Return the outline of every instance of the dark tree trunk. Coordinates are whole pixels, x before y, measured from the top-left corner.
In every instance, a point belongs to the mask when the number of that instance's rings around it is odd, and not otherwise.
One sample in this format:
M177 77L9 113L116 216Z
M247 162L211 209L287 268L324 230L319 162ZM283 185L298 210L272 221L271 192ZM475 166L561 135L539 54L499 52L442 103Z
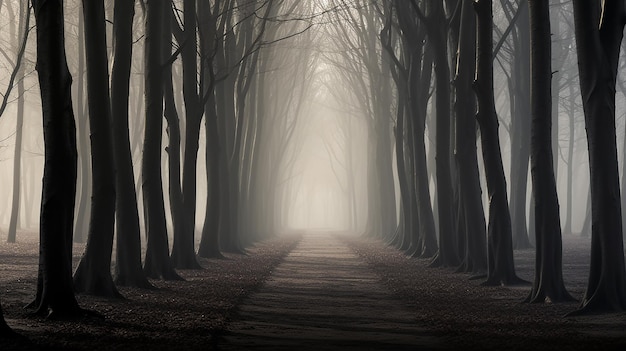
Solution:
M493 62L492 58L493 46L493 27L492 0L477 0L474 4L477 15L477 63L476 78L474 86L478 102L478 108L477 119L480 127L482 147L489 199L488 242L488 275L484 285L511 285L524 282L516 276L514 267L511 230L511 222L506 190L506 183L501 156L500 144L498 134L498 121L495 108L493 78Z
M526 201L528 178L528 170L530 151L530 130L531 126L529 105L530 101L530 60L529 17L527 0L521 0L517 11L521 11L515 24L516 28L517 40L515 40L512 90L513 97L511 141L511 186L510 209L512 226L513 245L514 249L525 249L531 247L529 240L526 219Z
M407 124L408 146L410 162L410 169L406 172L411 175L411 205L414 210L412 215L415 228L412 233L411 246L407 253L412 256L429 258L436 254L437 248L436 228L431 201L429 185L424 135L425 130L426 108L428 103L433 61L432 49L424 46L425 33L424 28L419 26L415 20L415 16L411 16L413 10L409 1L395 0L398 23L406 40L408 53L408 61Z
M85 251L74 276L74 287L76 292L109 297L121 297L114 284L111 274L111 259L114 235L115 205L115 168L112 149L111 128L111 116L109 90L109 83L104 6L104 0L83 0L83 8L85 27L88 93L89 118L91 135L92 165L92 187L91 216L88 239Z
M20 193L22 146L23 132L24 110L24 94L25 92L23 78L23 73L17 84L18 99L17 106L16 124L15 145L13 165L14 169L13 174L13 189L11 211L9 227L8 231L7 242L12 243L16 243L16 234L18 223L18 217L20 205Z
M231 205L230 184L233 180L230 176L229 157L232 153L232 147L234 131L234 127L232 122L235 118L233 97L235 89L235 81L233 77L229 77L216 86L216 100L218 120L219 140L220 144L218 149L220 153L218 158L219 164L220 193L219 197L220 203L219 235L220 249L227 252L241 252L237 234L232 226L231 217Z
M167 64L163 69L164 97L164 114L167 124L168 143L166 150L168 157L168 189L174 241L171 258L172 265L176 268L183 268L176 265L174 258L191 256L191 259L195 261L195 251L190 254L176 254L181 248L181 241L185 236L186 227L185 220L185 214L183 206L183 196L180 173L181 169L181 136L179 115L176 107L171 64ZM172 29L177 25L169 9L165 9L165 14L163 36L163 57L166 58L172 54ZM191 43L180 40L185 49Z
M414 214L411 204L411 189L408 183L408 178L406 168L406 159L404 149L406 144L405 139L405 131L404 122L406 114L404 107L406 103L406 81L398 82L398 94L397 103L398 109L396 119L396 124L394 131L396 154L396 164L398 176L398 182L400 190L401 210L400 222L396 233L397 237L395 238L398 248L404 251L408 250L411 245L411 240L414 236L414 231L412 218ZM400 77L399 80L405 79Z
M466 236L465 252L462 252L462 261L459 271L481 274L487 272L486 233L485 215L482 202L479 173L478 169L476 123L475 117L476 103L472 88L475 70L476 47L475 15L470 1L463 1L461 11L461 26L457 58L456 75L454 83L456 91L456 148L455 153L459 178L460 207L462 220L458 223L465 228L464 232Z
M144 270L147 276L153 278L161 278L169 280L177 280L182 279L175 271L170 262L164 203L162 187L161 162L163 112L162 65L163 61L162 38L165 12L170 2L157 0L148 0L146 4L145 39L145 89L146 117L142 169L142 186L145 226L148 239Z
M567 235L573 233L572 223L573 185L574 151L575 131L575 120L574 116L570 116L568 123L569 127L568 153L567 170L567 191L566 214L564 233ZM569 90L570 96L574 96L575 92L574 84L570 84ZM575 111L575 100L570 97L570 105L571 107L570 111ZM626 180L626 178L622 179Z
M222 257L219 247L219 235L220 216L219 199L220 195L219 148L219 137L217 129L217 117L215 113L214 101L210 98L206 108L205 124L207 145L206 156L207 180L208 188L206 212L198 255L207 258Z
M185 107L185 145L183 162L182 197L182 226L180 232L175 232L171 258L174 267L184 269L197 269L201 268L196 259L194 243L196 212L196 189L197 155L199 147L199 139L200 129L203 112L201 108L197 80L197 50L196 31L197 25L195 0L184 0L184 29L183 33L184 45L181 52L183 68L183 95Z
M450 98L451 94L450 75L450 69L448 63L448 28L447 19L444 12L443 1L435 0L429 3L429 12L426 25L430 45L435 57L434 64L436 91L435 109L436 113L436 143L435 147L438 221L439 225L439 251L430 266L454 267L460 264L459 257L457 250L456 233L454 226L453 192L452 185L450 151L450 135L451 113Z
M426 49L419 79L411 73L409 82L410 88L410 95L412 119L413 137L414 148L413 157L413 164L416 182L416 193L419 229L419 236L415 256L426 258L430 258L436 254L438 248L437 243L436 228L431 199L428 168L425 144L425 138L424 134L425 130L426 108L432 71L432 54L429 49ZM411 69L419 70L419 67L411 67Z
M59 0L32 0L37 28L37 68L42 102L44 145L45 149L42 197L40 219L40 257L35 301L30 305L36 308L38 314L46 315L50 318L74 318L83 315L74 295L72 279L72 236L76 187L77 163L76 136L75 124L71 100L71 77L67 65L64 44L64 27L63 2Z
M90 160L90 149L88 139L88 117L86 112L84 94L85 89L84 86L85 58L84 17L78 15L78 67L77 90L77 99L76 103L77 107L78 137L78 147L79 155L78 159L79 169L78 173L79 177L78 204L76 212L76 216L74 238L74 242L83 243L87 240L90 211L89 203L91 187Z
M204 225L202 231L200 245L198 249L198 256L208 258L218 258L223 257L219 249L220 199L220 176L219 163L220 147L214 87L214 73L213 68L214 44L217 28L216 17L220 10L217 5L211 14L209 4L202 2L198 4L200 31L200 45L202 61L201 68L203 80L201 85L204 90L201 95L207 100L203 107L205 112L206 154L207 201Z
M575 35L577 46L579 73L589 152L591 181L592 243L589 282L578 313L591 313L626 310L626 274L624 264L624 257L621 208L615 125L615 87L618 70L619 55L625 21L626 4L622 1L612 1L602 2L602 18L598 14L599 2L586 0L574 0Z
M113 132L114 141L113 146L114 157L116 164L116 229L117 233L116 252L115 281L118 285L145 288L153 287L148 281L142 269L141 254L141 243L139 217L129 134L129 82L131 69L132 51L132 32L135 1L123 0L115 0L113 38L115 47L111 77L111 97Z
M565 289L562 272L562 246L559 207L553 163L552 145L551 84L551 49L549 3L544 0L529 0L530 20L531 60L531 111L532 115L531 138L531 170L533 186L535 197L535 223L530 224L535 226L536 242L535 279L530 293L525 302L558 302L574 300Z

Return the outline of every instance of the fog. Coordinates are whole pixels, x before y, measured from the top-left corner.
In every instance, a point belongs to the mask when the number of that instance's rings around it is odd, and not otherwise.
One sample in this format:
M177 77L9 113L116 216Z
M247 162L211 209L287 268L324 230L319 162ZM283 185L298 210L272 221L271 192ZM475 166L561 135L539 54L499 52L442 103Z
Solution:
M372 115L372 102L364 99L362 83L369 84L366 77L357 75L358 55L350 45L359 41L357 34L348 22L338 22L357 13L355 6L334 1L314 2L294 5L285 1L276 17L285 22L273 30L274 38L261 48L264 72L268 91L263 93L266 114L265 132L257 136L256 142L261 143L263 139L281 140L277 146L267 145L267 152L281 151L263 167L274 168L278 186L272 194L278 228L330 228L355 231L365 231L368 215L368 169L368 149L372 144L367 124ZM571 232L580 234L586 214L588 179L588 160L582 111L578 87L573 32L562 17L552 44L561 51L560 57L553 57L554 65L564 78L559 88L556 167L562 226L566 228L566 206L569 186L576 190L572 194ZM21 163L19 227L26 231L37 230L43 163L43 147L39 93L34 66L35 42L30 39L24 58L25 113ZM11 212L17 96L14 88L0 122L0 176L3 180L0 190L0 227L6 232ZM505 42L495 61L496 106L500 120L500 136L506 176L510 180L511 168L510 118L511 110L507 77L511 75L511 43ZM135 21L133 68L131 88L131 114L129 130L135 163L136 181L140 178L141 145L143 122L143 107L141 83L143 48L141 22ZM0 17L2 49L0 89L6 91L14 54L17 49L17 24L11 20L15 14L5 10ZM73 92L77 94L78 80L86 77L78 72L78 33L79 1L66 1L66 46L70 70L74 77ZM617 127L618 145L622 145L624 138L624 96L618 91ZM206 205L206 178L197 176L197 213L203 213ZM198 175L205 170L205 132L202 128L198 161ZM434 124L430 120L426 125L427 149L432 155L434 143ZM495 5L495 25L501 31L508 23L502 9ZM80 162L88 162L89 144L79 144ZM167 153L163 152L164 187L167 207ZM89 132L80 116L87 113L77 112L79 132L86 136ZM396 199L396 207L400 206L397 172L394 167ZM180 77L183 69L178 59L173 66L174 75ZM389 108L389 123L395 123L395 101ZM434 176L431 180L432 203L436 201L436 186ZM531 182L528 176L527 193L527 213L530 205ZM79 175L79 200L83 191L89 191L89 187L81 188L83 175ZM176 108L183 114L182 96L178 94ZM196 216L196 227L200 231L203 221L202 216ZM75 110L87 109L74 97ZM174 79L175 91L182 92L180 80ZM573 152L573 165L567 165L569 152ZM622 163L624 148L620 146L617 152ZM571 185L566 174L569 166L572 173ZM107 5L107 14L112 16L112 5ZM573 150L569 150L569 140L574 139ZM17 12L17 2L4 2L12 5ZM434 172L434 164L429 163L429 172ZM167 135L164 124L163 139L167 140ZM433 113L431 97L428 110ZM281 12L293 8L291 13ZM171 224L170 212L166 211Z
M172 348L282 349L333 349L355 344L357 349L500 349L504 346L566 348L623 344L626 307L626 265L624 261L626 188L626 55L623 43L624 1L478 0L0 0L0 349ZM620 311L599 320L560 317Z

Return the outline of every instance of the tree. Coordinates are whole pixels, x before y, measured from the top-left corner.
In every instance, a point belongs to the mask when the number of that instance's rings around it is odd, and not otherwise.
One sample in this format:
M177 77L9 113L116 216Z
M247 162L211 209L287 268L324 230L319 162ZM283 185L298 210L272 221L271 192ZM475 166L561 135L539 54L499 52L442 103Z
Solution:
M513 248L518 249L525 249L531 247L528 236L526 213L526 200L528 177L528 169L530 150L530 131L531 127L529 106L530 100L530 62L529 15L527 0L520 0L517 10L517 14L511 19L516 18L511 35L513 39L510 92L511 128L510 132L511 140L511 163L510 180L511 184L510 201L510 209L512 226ZM500 1L512 7L510 1Z
M460 220L460 226L464 227L465 239L465 252L461 252L462 262L459 270L479 274L487 271L486 237L486 226L480 186L480 177L478 169L476 123L475 116L476 100L472 90L476 61L476 46L475 15L470 1L462 1L460 19L460 26L457 56L456 73L454 80L456 95L455 107L456 113L456 140L455 157L457 165L459 182Z
M89 201L90 197L92 176L90 173L90 146L88 140L88 117L86 105L84 99L85 87L85 59L84 16L78 15L78 70L76 79L77 83L76 110L77 123L78 147L79 156L78 157L79 168L78 173L78 204L76 212L75 225L74 241L78 243L84 243L87 239L89 225L90 211Z
M113 64L111 74L111 106L114 142L113 148L116 170L115 176L116 198L116 229L117 235L116 250L115 283L124 286L133 286L145 288L153 287L148 281L142 269L140 227L131 150L129 135L129 82L131 69L132 51L132 31L135 1L123 0L115 0L114 11L113 41L114 45Z
M72 241L77 169L76 131L71 99L71 77L67 65L64 44L64 29L63 2L59 0L32 0L37 28L37 66L42 104L44 144L45 149L42 199L40 217L40 259L35 300L29 305L36 308L38 314L42 314L54 319L76 318L84 314L75 298L72 281Z
M431 48L434 54L434 64L436 91L436 162L437 196L439 232L439 250L433 261L433 265L446 267L457 266L460 262L456 248L453 215L453 202L450 151L450 124L451 115L450 100L451 96L450 75L450 69L448 63L448 32L449 24L444 12L443 1L427 1L427 12L425 16L419 8L416 1L412 0L412 4L421 20L425 22L426 30Z
M205 218L198 252L198 256L207 258L216 257L222 257L219 247L220 201L220 166L219 162L220 146L218 124L218 118L216 113L214 60L218 43L218 32L223 32L226 16L222 16L218 27L217 19L224 5L222 1L215 1L213 9L205 2L200 2L198 6L200 30L200 41L202 84L203 89L202 96L206 96L206 101L203 106L205 114L206 146L206 157L207 201Z
M535 226L536 240L535 279L530 294L527 298L526 302L557 302L574 300L565 289L562 273L562 249L559 207L553 163L552 144L552 113L551 84L551 49L549 3L543 0L529 0L531 53L531 111L532 115L531 136L531 172L535 202L535 223L530 224Z
M592 236L590 270L588 285L577 314L626 310L626 274L624 264L624 254L618 166L615 126L615 89L618 70L618 64L625 21L626 4L622 1L604 1L574 0L573 4L580 83L588 142L591 185Z
M7 238L7 242L15 242L19 210L20 206L20 186L22 151L24 108L25 99L24 96L25 91L24 84L24 71L22 63L24 53L30 29L30 6L24 2L20 2L20 18L19 22L20 28L18 36L22 38L15 69L16 72L18 101L16 120L16 127L14 156L13 191L10 221ZM8 96L7 92L2 106L5 106ZM10 81L8 89L14 84ZM0 115L1 117L3 108L0 108Z
M182 279L175 271L170 262L164 203L162 187L161 162L163 111L162 67L163 63L162 36L165 12L169 10L169 1L149 0L146 2L145 37L145 93L146 115L142 169L142 187L145 225L148 239L144 271L148 277L175 280Z
M433 57L432 50L424 44L425 34L424 25L414 18L410 4L404 1L397 0L396 8L399 26L402 31L409 56L408 61L408 96L407 110L409 114L408 123L408 145L411 161L408 174L412 175L411 188L412 205L417 211L417 227L409 251L410 256L430 258L436 254L437 248L436 228L431 199L429 184L429 176L425 143L425 128L427 108L430 92L430 84L433 68Z
M180 207L180 231L175 232L171 258L174 266L178 268L193 269L201 268L196 259L194 243L196 212L196 187L197 157L199 146L199 139L203 110L198 89L197 68L197 23L196 0L183 0L184 11L183 15L184 25L179 36L179 44L183 46L181 51L183 70L183 95L185 107L185 145L183 163L182 196ZM172 25L177 26L174 22Z
M474 90L477 96L478 108L477 118L480 129L482 149L487 183L489 202L489 214L487 234L488 274L484 285L512 285L524 282L515 273L512 244L511 227L511 220L507 198L505 177L502 162L498 132L498 121L495 108L493 80L493 23L492 0L474 0L474 5L477 17L477 34L476 79L474 85Z
M109 83L104 4L104 0L83 0L83 7L85 30L89 117L89 123L91 135L92 165L92 190L91 213L88 238L86 248L74 276L74 288L77 292L110 297L122 297L115 286L111 273L111 259L114 235L115 205L115 167L111 134L111 110L109 90Z

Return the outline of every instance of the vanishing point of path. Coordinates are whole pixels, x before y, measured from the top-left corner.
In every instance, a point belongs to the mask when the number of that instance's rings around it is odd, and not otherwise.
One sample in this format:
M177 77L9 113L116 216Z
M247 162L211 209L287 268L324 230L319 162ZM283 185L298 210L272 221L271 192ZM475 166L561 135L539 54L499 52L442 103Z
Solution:
M262 288L243 302L235 319L219 344L223 349L236 349L299 350L307 349L326 350L330 349L353 350L409 350L438 348L442 341L428 333L425 327L418 325L408 308L385 287L371 268L338 239L327 233L310 233L305 235L297 247L275 269L271 276Z

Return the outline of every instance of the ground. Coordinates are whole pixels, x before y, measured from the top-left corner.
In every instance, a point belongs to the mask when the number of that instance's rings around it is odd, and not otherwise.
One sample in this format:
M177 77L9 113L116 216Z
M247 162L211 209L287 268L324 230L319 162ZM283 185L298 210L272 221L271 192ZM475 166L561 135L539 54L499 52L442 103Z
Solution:
M427 260L411 259L375 240L329 233L312 233L274 238L251 247L245 255L228 254L226 259L201 260L204 270L180 272L186 282L153 281L159 290L120 289L127 300L108 300L79 295L80 306L98 311L104 315L104 320L93 318L74 323L46 321L29 315L21 308L34 297L38 248L35 234L18 233L18 244L0 243L0 298L9 324L29 341L0 341L0 349L116 349L120 350L223 349L437 349L555 349L608 349L626 344L626 314L614 314L592 317L563 318L566 313L576 309L577 303L538 305L521 303L530 288L481 287L478 281L448 269L427 269ZM589 256L589 239L566 236L564 244L565 283L574 297L580 298L585 290ZM516 268L521 277L532 281L535 250L516 251ZM76 264L83 249L81 244L74 247Z

